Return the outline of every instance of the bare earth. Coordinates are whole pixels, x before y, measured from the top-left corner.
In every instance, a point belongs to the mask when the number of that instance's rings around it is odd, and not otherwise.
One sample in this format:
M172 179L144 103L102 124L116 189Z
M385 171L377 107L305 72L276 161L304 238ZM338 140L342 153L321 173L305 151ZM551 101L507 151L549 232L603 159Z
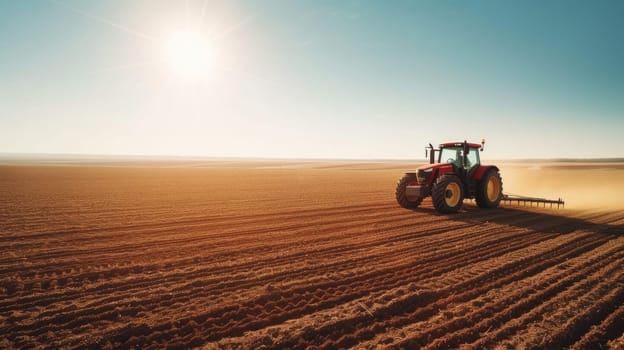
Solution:
M394 199L394 187L402 172L416 167L411 163L299 162L187 162L173 161L49 165L19 164L0 166L0 348L241 348L427 348L570 348L575 349L624 348L624 163L578 164L501 164L505 192L566 199L566 210L505 207L492 210L479 209L468 201L458 215L438 215L428 199L415 212L398 207Z

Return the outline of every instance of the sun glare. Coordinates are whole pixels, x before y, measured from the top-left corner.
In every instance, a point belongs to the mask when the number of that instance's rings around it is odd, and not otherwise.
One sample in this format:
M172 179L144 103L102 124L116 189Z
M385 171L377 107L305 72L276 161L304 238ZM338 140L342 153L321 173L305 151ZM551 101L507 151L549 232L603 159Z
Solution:
M214 58L208 42L200 33L192 31L180 31L172 33L167 42L166 49L166 58L172 72L176 77L188 80L202 80L207 78L214 62Z

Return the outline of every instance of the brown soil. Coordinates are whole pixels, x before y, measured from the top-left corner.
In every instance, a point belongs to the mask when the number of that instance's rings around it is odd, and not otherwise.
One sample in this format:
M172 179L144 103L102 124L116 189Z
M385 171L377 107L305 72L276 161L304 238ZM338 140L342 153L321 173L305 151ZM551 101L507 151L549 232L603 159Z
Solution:
M139 166L0 166L0 348L255 348L458 348L624 348L624 213L615 200L612 209L596 209L601 195L622 196L624 168L615 166L597 169L573 165L501 166L506 191L535 195L521 191L547 189L564 198L579 188L590 193L564 210L543 210L508 207L490 210L479 209L468 201L458 215L437 215L428 199L415 211L401 209L392 196L404 164L356 163L205 162L201 164L143 164ZM591 175L601 180L592 184Z

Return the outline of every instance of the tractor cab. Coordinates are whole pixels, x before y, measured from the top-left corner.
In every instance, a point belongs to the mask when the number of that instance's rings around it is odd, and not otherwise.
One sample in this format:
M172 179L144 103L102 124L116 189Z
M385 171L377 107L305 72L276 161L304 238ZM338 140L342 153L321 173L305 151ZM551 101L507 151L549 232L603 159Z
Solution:
M480 164L479 150L482 149L482 145L469 143L463 143L451 143L441 144L438 151L439 153L437 163L448 163L452 164L457 172L465 172L470 175Z

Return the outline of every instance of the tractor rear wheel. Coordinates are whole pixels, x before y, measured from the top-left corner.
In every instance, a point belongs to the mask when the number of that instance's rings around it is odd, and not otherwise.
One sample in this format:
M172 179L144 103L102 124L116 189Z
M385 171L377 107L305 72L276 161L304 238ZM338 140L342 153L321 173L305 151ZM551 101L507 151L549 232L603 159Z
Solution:
M478 206L484 208L497 208L502 198L502 180L498 170L494 169L490 169L483 177L481 181L478 185L478 188L475 197Z
M406 195L406 187L411 184L417 184L417 179L415 175L411 174L406 174L398 181L395 193L396 199L400 206L410 209L416 208L419 206L423 199L422 197L414 197Z
M443 175L437 179L432 189L432 202L437 211L444 213L454 213L460 210L463 203L464 193L462 184L459 178L454 175Z

